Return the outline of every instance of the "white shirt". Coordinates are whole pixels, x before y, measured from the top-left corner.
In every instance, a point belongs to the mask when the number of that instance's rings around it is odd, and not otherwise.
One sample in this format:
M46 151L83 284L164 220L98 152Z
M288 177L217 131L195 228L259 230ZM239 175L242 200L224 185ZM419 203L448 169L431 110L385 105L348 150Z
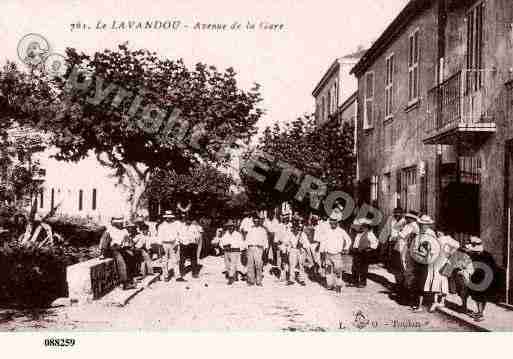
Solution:
M188 225L187 224L183 224L179 231L179 242L184 245L190 245L188 244L198 243L201 237L201 232L197 225L192 224Z
M263 226L266 227L269 232L275 234L280 228L280 222L276 219L271 220L267 219L264 222Z
M285 250L286 246L285 247L285 243L287 240L287 233L290 232L291 228L291 224L290 222L288 223L279 223L276 227L275 237L274 241L278 244L278 248L281 250Z
M367 233L367 238L369 242L370 249L376 249L378 245L378 240L372 231L369 230ZM353 245L353 248L358 249L360 242L361 238L365 233L366 232L361 232L356 235Z
M244 242L242 236L239 232L235 231L232 234L228 231L221 237L220 242L222 246L229 245L230 245L231 249L243 249L244 247Z
M128 239L129 235L128 231L125 229L119 229L113 226L109 226L107 230L109 235L111 239L111 245L118 244L116 245L122 246L123 242L127 239Z
M159 225L157 231L157 241L161 244L164 242L177 242L179 237L179 233L182 225L180 221L175 221L171 222L164 222Z
M252 228L254 225L253 219L250 217L245 217L242 221L240 225L240 230L246 232L248 232L250 228Z
M321 243L323 239L324 235L324 232L331 229L330 225L328 222L320 220L318 223L315 227L314 238L314 242L316 242Z
M149 235L145 235L141 233L139 233L134 237L134 241L135 247L139 249L144 248L149 249L149 248L151 244L151 238Z
M351 239L345 230L339 227L333 229L331 228L323 230L323 238L320 244L320 252L326 252L331 254L335 254L340 253L344 250L349 250L351 243Z
M255 227L250 228L246 237L246 246L261 246L265 248L268 246L267 231L264 227L257 227L253 226Z
M284 238L284 243L285 248L290 249L298 249L298 244L302 244L303 248L308 248L310 247L310 243L308 240L306 233L302 232L295 234L290 230L288 230L285 235Z

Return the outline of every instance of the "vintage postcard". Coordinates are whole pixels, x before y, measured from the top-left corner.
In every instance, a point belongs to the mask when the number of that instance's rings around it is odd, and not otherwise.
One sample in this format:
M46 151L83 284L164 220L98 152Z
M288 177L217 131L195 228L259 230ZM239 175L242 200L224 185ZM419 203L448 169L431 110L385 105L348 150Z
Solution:
M0 55L0 332L33 332L44 336L43 347L73 348L79 332L121 332L312 333L513 331L513 1L505 0L218 1L214 2L169 0L133 1L1 0L0 31L3 46Z

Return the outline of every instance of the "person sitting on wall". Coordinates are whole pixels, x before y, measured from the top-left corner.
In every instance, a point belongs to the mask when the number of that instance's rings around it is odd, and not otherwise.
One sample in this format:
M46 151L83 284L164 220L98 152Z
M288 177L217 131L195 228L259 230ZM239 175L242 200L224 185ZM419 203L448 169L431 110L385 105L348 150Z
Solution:
M100 259L109 258L114 258L120 281L124 290L135 288L132 278L129 274L125 260L122 254L122 244L130 236L127 230L123 228L123 218L117 217L113 217L110 224L107 227L100 240Z

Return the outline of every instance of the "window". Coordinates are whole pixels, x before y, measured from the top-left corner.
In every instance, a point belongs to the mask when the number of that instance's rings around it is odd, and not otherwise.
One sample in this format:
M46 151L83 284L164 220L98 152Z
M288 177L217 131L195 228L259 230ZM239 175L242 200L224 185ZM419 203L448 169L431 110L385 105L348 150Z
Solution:
M365 75L365 88L364 111L364 123L363 128L366 129L372 128L373 124L373 108L374 86L374 72L370 72Z
M78 206L78 210L81 211L83 210L83 190L79 190Z
M325 105L325 98L323 95L322 99L321 112L321 121L324 122L325 118L325 114L326 110Z
M400 207L406 210L414 210L418 211L419 207L417 203L417 175L417 166L413 166L401 170L398 174L398 187L399 191Z
M98 190L94 189L92 191L92 210L96 210L97 206L97 191Z
M483 27L484 7L484 3L480 3L466 14L467 30L467 78L466 77L467 84L467 91L475 91L482 87L482 81L483 59L482 53L483 43Z
M419 97L419 62L420 58L419 35L419 30L417 29L410 35L409 40L408 67L408 79L409 93L408 100L410 104L417 101Z
M332 94L331 90L332 89L328 90L327 98L327 102L328 116L331 115L332 111Z
M41 209L44 208L44 189L40 189L40 207Z
M393 101L394 103L393 94L393 89L394 67L394 56L393 54L386 58L386 68L385 91L385 120L393 116Z
M336 111L338 107L339 91L338 85L337 82L335 82L334 87L334 99L333 104L334 102L334 110Z
M50 210L53 210L55 205L55 191L53 187L51 190L51 205Z
M378 176L372 176L371 181L371 203L374 204L377 202L378 198L378 183L379 179Z

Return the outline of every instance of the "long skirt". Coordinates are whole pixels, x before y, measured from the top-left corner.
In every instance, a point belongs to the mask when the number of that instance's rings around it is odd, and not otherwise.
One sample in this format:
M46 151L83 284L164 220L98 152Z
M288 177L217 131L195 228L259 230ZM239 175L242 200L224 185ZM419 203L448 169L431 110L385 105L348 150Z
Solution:
M440 274L440 270L447 261L447 259L441 257L433 263L427 265L427 276L424 288L424 292L429 292L441 294L449 294L449 287L448 278Z

